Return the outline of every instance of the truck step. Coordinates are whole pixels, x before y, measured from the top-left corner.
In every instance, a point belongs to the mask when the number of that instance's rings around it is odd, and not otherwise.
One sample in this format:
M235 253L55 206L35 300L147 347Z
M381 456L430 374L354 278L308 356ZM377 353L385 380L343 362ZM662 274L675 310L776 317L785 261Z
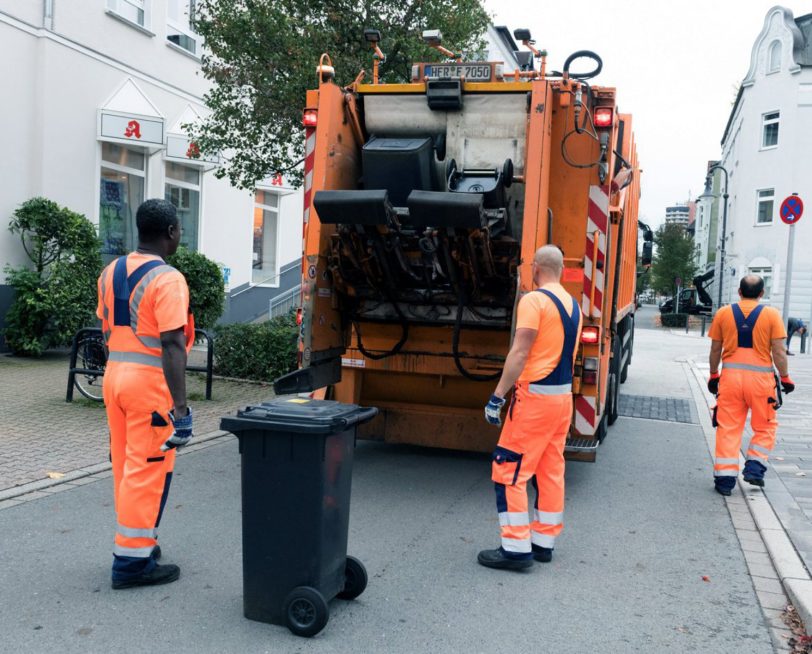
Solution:
M594 453L598 448L600 442L594 439L582 438L567 438L564 452L585 452Z

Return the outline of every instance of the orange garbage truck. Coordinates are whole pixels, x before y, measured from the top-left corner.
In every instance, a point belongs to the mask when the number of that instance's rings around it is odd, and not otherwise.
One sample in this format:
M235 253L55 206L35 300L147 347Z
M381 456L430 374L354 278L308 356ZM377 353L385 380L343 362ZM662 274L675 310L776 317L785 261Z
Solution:
M499 62L465 62L440 47L450 58L445 62L415 64L411 83L378 83L377 67L371 83L335 84L332 64L325 54L318 69L318 87L308 92L303 119L306 136L302 303L300 311L300 368L276 381L276 393L306 393L380 408L379 417L359 429L359 437L425 446L484 452L493 450L499 430L485 422L482 411L498 378L511 342L518 298L532 289L531 264L536 248L555 243L564 253L563 285L581 304L585 322L575 365L573 422L566 449L568 458L591 461L618 413L618 389L628 372L633 350L640 174L630 115L618 111L615 89L589 83L602 65L597 54L583 50L570 55L561 72L546 72L544 63L506 74ZM570 70L574 60L592 59L594 70L581 74ZM528 32L519 37L532 49Z

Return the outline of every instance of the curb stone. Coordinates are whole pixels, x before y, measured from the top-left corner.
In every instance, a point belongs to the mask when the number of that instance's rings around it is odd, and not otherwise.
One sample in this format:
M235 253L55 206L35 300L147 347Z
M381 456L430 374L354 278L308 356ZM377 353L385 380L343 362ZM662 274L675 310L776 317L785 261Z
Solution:
M788 596L802 621L807 632L812 628L812 579L803 562L764 492L756 486L745 490L740 482L736 487L736 495L744 498L763 541L778 576ZM695 383L691 385L698 412L704 417L699 421L711 448L714 438L713 429L710 425L709 412L709 395L704 389L704 379L694 359L689 359L686 363L692 373Z

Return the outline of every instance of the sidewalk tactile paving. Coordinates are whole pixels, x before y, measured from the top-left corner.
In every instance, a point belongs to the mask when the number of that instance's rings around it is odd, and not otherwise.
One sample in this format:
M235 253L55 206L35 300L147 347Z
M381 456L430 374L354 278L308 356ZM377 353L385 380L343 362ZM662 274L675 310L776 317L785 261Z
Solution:
M692 403L688 400L669 397L646 396L640 395L629 395L621 393L619 397L618 413L622 416L693 424L697 423L692 407Z

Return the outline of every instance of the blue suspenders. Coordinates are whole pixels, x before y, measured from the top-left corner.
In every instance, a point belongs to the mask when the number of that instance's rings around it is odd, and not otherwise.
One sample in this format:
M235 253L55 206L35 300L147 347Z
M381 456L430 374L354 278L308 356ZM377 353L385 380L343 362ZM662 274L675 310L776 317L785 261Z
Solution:
M746 319L738 304L734 303L731 307L736 326L738 338L737 346L741 348L753 348L753 343L752 338L754 326L763 308L763 305L757 305L747 317Z
M568 315L563 305L556 295L545 289L536 289L551 299L558 310L564 330L564 343L561 358L555 369L547 377L532 383L543 385L559 385L572 383L573 354L576 342L578 327L580 320L580 309L577 303L573 298L572 314Z

